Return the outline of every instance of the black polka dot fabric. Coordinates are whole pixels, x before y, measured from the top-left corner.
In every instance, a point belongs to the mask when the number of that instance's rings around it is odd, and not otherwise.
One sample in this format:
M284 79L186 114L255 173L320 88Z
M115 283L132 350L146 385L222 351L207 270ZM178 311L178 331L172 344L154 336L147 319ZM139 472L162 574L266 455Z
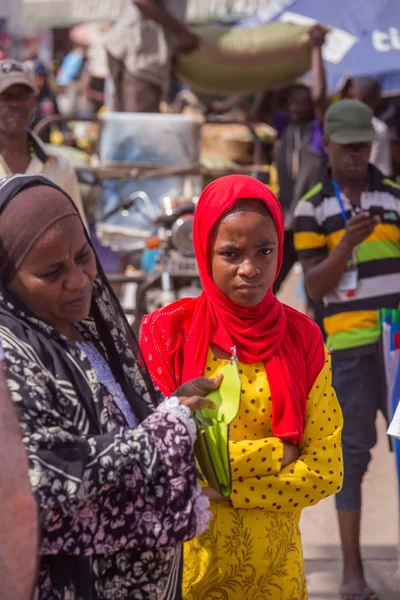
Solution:
M239 372L242 384L241 404L238 415L230 427L230 454L233 482L232 504L238 508L266 508L276 511L299 509L318 502L322 498L337 492L342 482L342 462L341 442L342 414L331 383L330 358L328 352L325 364L307 399L307 413L303 442L300 446L301 455L298 460L283 468L284 444L280 439L273 437L272 428L272 398L263 363L248 365L239 362ZM215 359L210 350L208 357L206 370L211 367L210 377L215 376L226 361Z
M298 524L302 508L314 505L327 496L335 493L341 488L343 472L341 445L342 415L331 383L330 358L327 352L325 366L310 391L306 406L306 416L303 442L299 445L300 457L283 468L284 444L272 435L272 400L263 364L239 365L243 389L239 414L230 427L230 453L233 487L230 499L210 502L213 515L208 531L185 545L183 584L183 597L187 600L202 598L225 598L231 600L250 600L262 598L307 600L307 594L300 531ZM209 352L205 375L214 376L225 362L217 359ZM251 565L251 578L249 574L247 565Z

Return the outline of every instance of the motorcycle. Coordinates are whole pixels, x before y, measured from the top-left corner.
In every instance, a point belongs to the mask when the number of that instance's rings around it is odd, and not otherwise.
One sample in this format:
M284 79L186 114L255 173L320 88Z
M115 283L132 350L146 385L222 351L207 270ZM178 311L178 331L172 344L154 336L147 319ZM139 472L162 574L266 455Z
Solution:
M132 254L140 255L142 271L147 275L137 283L134 301L134 329L138 332L143 317L150 312L185 297L197 297L202 292L193 246L192 233L194 212L197 198L180 198L174 201L167 197L163 199L161 214L156 217L149 197L144 191L131 193L127 200L111 211L103 216L103 223L118 212L127 217L133 206L138 210L139 201L145 210L140 212L147 218L150 228L157 230L157 234L144 240L135 240L135 244L131 248L131 263L137 263Z

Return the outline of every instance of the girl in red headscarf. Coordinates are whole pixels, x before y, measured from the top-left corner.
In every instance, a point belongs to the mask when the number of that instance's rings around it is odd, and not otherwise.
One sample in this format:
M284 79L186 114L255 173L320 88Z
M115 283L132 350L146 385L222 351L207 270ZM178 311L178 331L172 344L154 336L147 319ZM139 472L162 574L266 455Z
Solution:
M231 497L226 499L208 487L203 491L212 501L213 518L208 531L187 546L185 551L184 600L206 600L213 597L223 600L260 600L265 598L305 600L307 596L299 524L301 510L340 490L342 481L341 442L342 416L331 382L330 359L317 326L305 316L278 301L271 290L281 267L284 225L280 204L270 190L255 179L245 176L228 176L212 182L201 195L195 213L193 239L203 291L199 298L181 300L146 317L141 329L141 344L153 380L166 396L178 391L183 395L202 392L219 381L210 382L230 357L232 345L236 347L242 386L241 406L237 417L231 425L229 446L233 484Z

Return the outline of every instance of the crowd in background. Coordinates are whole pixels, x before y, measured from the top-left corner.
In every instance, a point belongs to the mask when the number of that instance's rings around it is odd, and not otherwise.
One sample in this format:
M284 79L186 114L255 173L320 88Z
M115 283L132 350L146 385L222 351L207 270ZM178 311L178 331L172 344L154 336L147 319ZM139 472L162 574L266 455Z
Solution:
M40 600L117 597L180 600L182 579L187 600L219 596L233 600L279 592L278 600L307 597L298 520L301 509L335 494L344 560L342 599L377 600L365 579L360 546L361 486L376 440L376 412L385 412L378 318L379 309L397 310L400 299L400 184L400 98L383 98L377 80L350 78L337 98L328 98L322 49L328 30L318 25L310 28L311 87L298 83L252 97L208 97L182 86L173 76L173 50L189 53L198 49L199 39L183 21L185 2L136 0L113 26L97 27L53 65L45 65L34 55L22 64L4 56L0 64L0 175L9 178L0 184L0 334L5 355L5 376L14 401L22 408L19 414L40 513L41 555L37 586ZM194 245L204 290L201 296L163 309L144 320L140 343L135 338L92 247L75 174L70 164L42 142L60 143L71 135L65 125L47 126L40 140L31 130L45 117L62 114L93 118L102 110L133 112L181 111L189 104L205 116L241 115L241 119L269 123L276 134L272 156L278 172L279 200L262 183L244 175L212 182L201 195L194 220ZM192 410L211 406L203 397L222 383L216 372L229 360L232 346L237 347L243 398L229 437L233 479L230 503L212 487L197 488ZM298 260L303 267L309 309L318 325L279 302L275 295ZM30 526L25 534L34 540L36 516L29 488L16 495ZM257 539L260 513L279 543ZM16 598L24 599L35 568L27 561L26 586ZM19 481L27 474L25 461L16 459L21 469L14 474ZM207 500L211 501L212 520L205 534ZM16 429L5 403L2 420ZM247 552L249 564L241 571L236 561ZM184 564L182 543L195 539L187 547ZM333 358L324 348L321 331Z

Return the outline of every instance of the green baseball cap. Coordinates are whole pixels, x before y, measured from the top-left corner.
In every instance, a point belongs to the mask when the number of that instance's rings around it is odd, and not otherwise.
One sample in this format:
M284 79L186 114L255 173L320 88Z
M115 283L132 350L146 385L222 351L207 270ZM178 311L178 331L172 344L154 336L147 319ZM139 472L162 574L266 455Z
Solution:
M331 105L325 115L324 124L324 129L325 135L337 144L344 145L366 142L373 142L376 138L376 134L372 123L373 113L371 109L365 104L357 100L346 99L337 102Z

